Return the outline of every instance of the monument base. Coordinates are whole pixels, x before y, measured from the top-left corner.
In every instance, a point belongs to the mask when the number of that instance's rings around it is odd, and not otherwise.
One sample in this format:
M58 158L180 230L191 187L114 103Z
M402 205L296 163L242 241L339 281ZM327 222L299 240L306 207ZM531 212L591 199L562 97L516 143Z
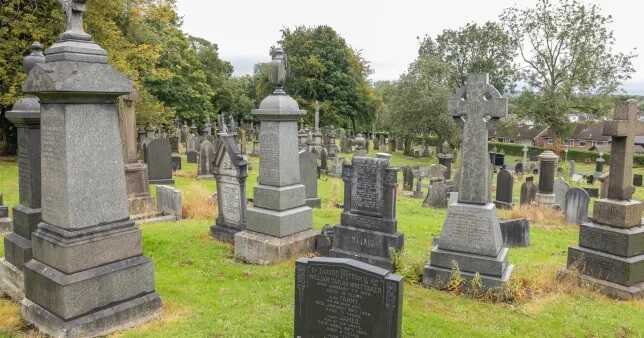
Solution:
M513 203L509 203L502 201L495 200L494 203L497 208L502 209L508 210L512 210L514 205Z
M85 315L68 320L64 320L28 299L22 300L22 314L26 321L34 325L42 332L54 337L93 337L106 335L113 332L137 326L155 318L160 314L161 300L157 293L151 293L110 306Z
M154 205L154 201L149 193L144 195L138 196L129 196L128 199L129 212L131 219L135 220L152 217L156 216L158 213Z
M7 217L3 218L0 218L0 233L6 233L11 231L12 223L12 222L11 218Z
M305 201L305 203L308 207L313 208L321 208L321 202L320 198L306 198Z
M453 275L453 271L450 269L445 269L436 267L426 264L423 275L423 285L426 287L431 287L439 289L445 289L449 285ZM498 289L503 287L509 280L513 269L513 265L510 265L506 270L504 275L500 277L488 276L479 274L482 288L485 289ZM475 278L476 273L460 271L460 276L465 282L463 285L465 289L469 288L472 285L468 282Z
M599 292L609 297L624 300L644 299L644 282L630 286L626 286L604 280L598 279L581 273L575 270L565 269L558 273L558 278L572 278L581 286L590 288Z
M24 297L24 276L23 272L19 270L12 264L8 262L3 258L0 261L0 291L9 297L16 302L20 302Z
M220 241L232 244L234 244L235 234L243 230L238 228L222 225L216 224L210 227L212 237Z
M554 194L547 194L537 193L535 199L536 204L543 207L553 207L556 205L555 196Z
M215 179L214 175L210 174L211 175L199 175L197 176L197 180L213 180Z
M149 180L149 184L154 185L174 185L175 183L176 182L172 179L160 179L156 180Z
M333 246L329 253L330 257L350 258L381 267L389 270L393 270L393 260L391 256L391 251L401 252L404 244L404 236L399 233L388 233L377 231L369 230L343 225L336 225L333 229L334 238L333 241Z
M310 229L304 231L280 238L247 230L239 232L235 234L234 243L234 251L235 257L248 263L254 264L265 265L274 264L294 258L303 256L307 253L314 252L317 238L320 232Z
M575 269L583 275L628 287L638 285L644 282L644 254L631 257L624 257L577 246L569 248L567 265L568 269Z

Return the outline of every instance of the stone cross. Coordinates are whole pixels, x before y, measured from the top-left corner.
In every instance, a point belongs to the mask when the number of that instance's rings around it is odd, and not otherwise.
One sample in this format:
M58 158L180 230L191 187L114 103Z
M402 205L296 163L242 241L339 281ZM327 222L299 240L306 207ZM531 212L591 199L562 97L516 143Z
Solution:
M503 98L496 88L489 84L489 74L469 74L465 87L458 89L455 95L449 98L448 109L454 118L464 120L462 150L463 158L459 194L459 203L489 204L489 193L490 185L488 171L489 156L488 151L488 135L487 122L491 119L498 119L507 115L508 107L507 98Z
M66 17L66 27L65 32L61 35L61 40L75 39L84 40L91 40L91 36L84 31L83 22L83 15L86 10L86 0L59 0L63 8L64 13Z
M635 136L644 134L644 123L638 121L639 109L635 100L628 100L627 102L619 104L615 109L614 120L604 122L603 135L612 137L611 147L610 170L610 177L607 198L617 200L630 200L634 191L632 184L632 172Z

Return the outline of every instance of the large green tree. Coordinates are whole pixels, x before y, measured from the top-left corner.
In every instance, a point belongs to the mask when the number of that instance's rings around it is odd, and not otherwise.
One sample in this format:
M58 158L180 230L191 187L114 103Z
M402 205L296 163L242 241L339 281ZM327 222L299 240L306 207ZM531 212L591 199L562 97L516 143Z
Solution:
M290 76L286 84L287 91L297 99L303 107L310 112L308 119L312 122L315 102L320 104L322 125L333 125L358 129L370 130L376 110L380 109L382 103L374 91L367 78L370 72L368 63L359 52L351 48L343 38L329 26L305 27L301 26L294 29L286 28L282 30L282 38L278 44L287 52ZM267 76L263 65L257 65L256 70L257 82L255 86L260 97L271 87L266 85Z
M561 136L567 131L566 115L572 111L577 111L599 115L605 114L608 110L603 97L615 93L622 82L629 79L634 70L632 63L633 55L614 51L615 39L610 26L613 18L609 15L604 15L599 7L593 4L587 5L576 0L539 0L535 6L528 8L510 7L503 12L501 19L506 28L518 43L519 56L523 62L521 77L526 86L518 103L516 112L552 127Z

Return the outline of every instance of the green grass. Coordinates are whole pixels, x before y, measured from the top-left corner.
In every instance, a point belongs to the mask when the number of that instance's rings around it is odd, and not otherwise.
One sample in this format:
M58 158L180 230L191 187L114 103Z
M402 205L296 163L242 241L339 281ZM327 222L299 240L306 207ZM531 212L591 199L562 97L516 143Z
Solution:
M552 227L537 225L532 227L530 247L511 249L509 259L515 266L513 278L537 281L552 288L539 292L532 298L516 304L490 303L419 286L413 271L418 271L427 260L432 237L438 235L445 217L445 211L420 207L422 200L399 196L397 210L399 230L405 234L405 250L402 257L407 282L404 289L403 337L603 337L644 336L644 301L617 301L583 290L569 292L557 291L553 273L565 266L567 247L577 243L578 231L576 226ZM156 269L156 285L164 303L163 318L138 328L119 333L123 337L292 337L294 269L293 261L269 267L247 265L233 259L231 246L212 240L208 232L214 216L209 219L142 225L145 255L154 261ZM341 210L334 205L342 202L343 185L340 179L323 177L318 185L324 208L314 210L314 226L319 229L325 224L337 224ZM3 299L0 303L0 336L20 335L19 306ZM13 207L17 202L17 173L14 162L0 160L0 190L5 192L7 204ZM258 165L257 158L251 158L253 169L248 180L249 194L256 181ZM188 177L176 177L176 187L188 190L195 181ZM395 165L420 163L395 153L393 160ZM198 181L209 188L214 192L214 181ZM184 161L185 172L193 172L197 169Z

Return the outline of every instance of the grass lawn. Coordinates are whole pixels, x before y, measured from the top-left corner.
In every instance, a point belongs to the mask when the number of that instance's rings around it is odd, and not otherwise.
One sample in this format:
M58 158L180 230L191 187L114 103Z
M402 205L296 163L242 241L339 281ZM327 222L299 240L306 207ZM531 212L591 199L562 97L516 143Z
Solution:
M577 243L578 227L557 222L543 222L532 225L531 247L511 249L509 259L515 266L513 278L523 283L523 290L529 295L514 303L492 303L418 286L418 275L427 260L432 237L439 234L446 214L445 210L421 208L422 201L399 195L397 211L399 230L405 234L405 249L402 255L401 273L407 278L404 292L403 337L644 337L644 301L615 301L592 292L555 282L555 272L565 266L567 247ZM294 263L290 262L268 267L247 265L234 260L231 246L213 240L209 235L209 226L213 223L214 215L206 218L190 219L174 223L146 224L142 226L145 254L154 261L156 268L156 285L165 305L161 318L143 326L116 334L120 337L293 337ZM324 209L314 209L314 227L338 223L341 210L335 205L342 202L343 187L340 179L323 177L318 186ZM6 300L0 300L0 336L35 335L20 318L18 305ZM17 205L17 172L15 162L0 160L0 191L4 191L6 205ZM213 181L195 181L196 169L194 165L186 165L184 157L184 169L176 179L176 186L186 194L198 188L211 193L215 191ZM395 153L393 160L394 165L417 164L428 165L430 160L416 161ZM253 169L248 180L249 198L256 180L258 164L257 158L251 158ZM587 172L579 164L578 171Z

